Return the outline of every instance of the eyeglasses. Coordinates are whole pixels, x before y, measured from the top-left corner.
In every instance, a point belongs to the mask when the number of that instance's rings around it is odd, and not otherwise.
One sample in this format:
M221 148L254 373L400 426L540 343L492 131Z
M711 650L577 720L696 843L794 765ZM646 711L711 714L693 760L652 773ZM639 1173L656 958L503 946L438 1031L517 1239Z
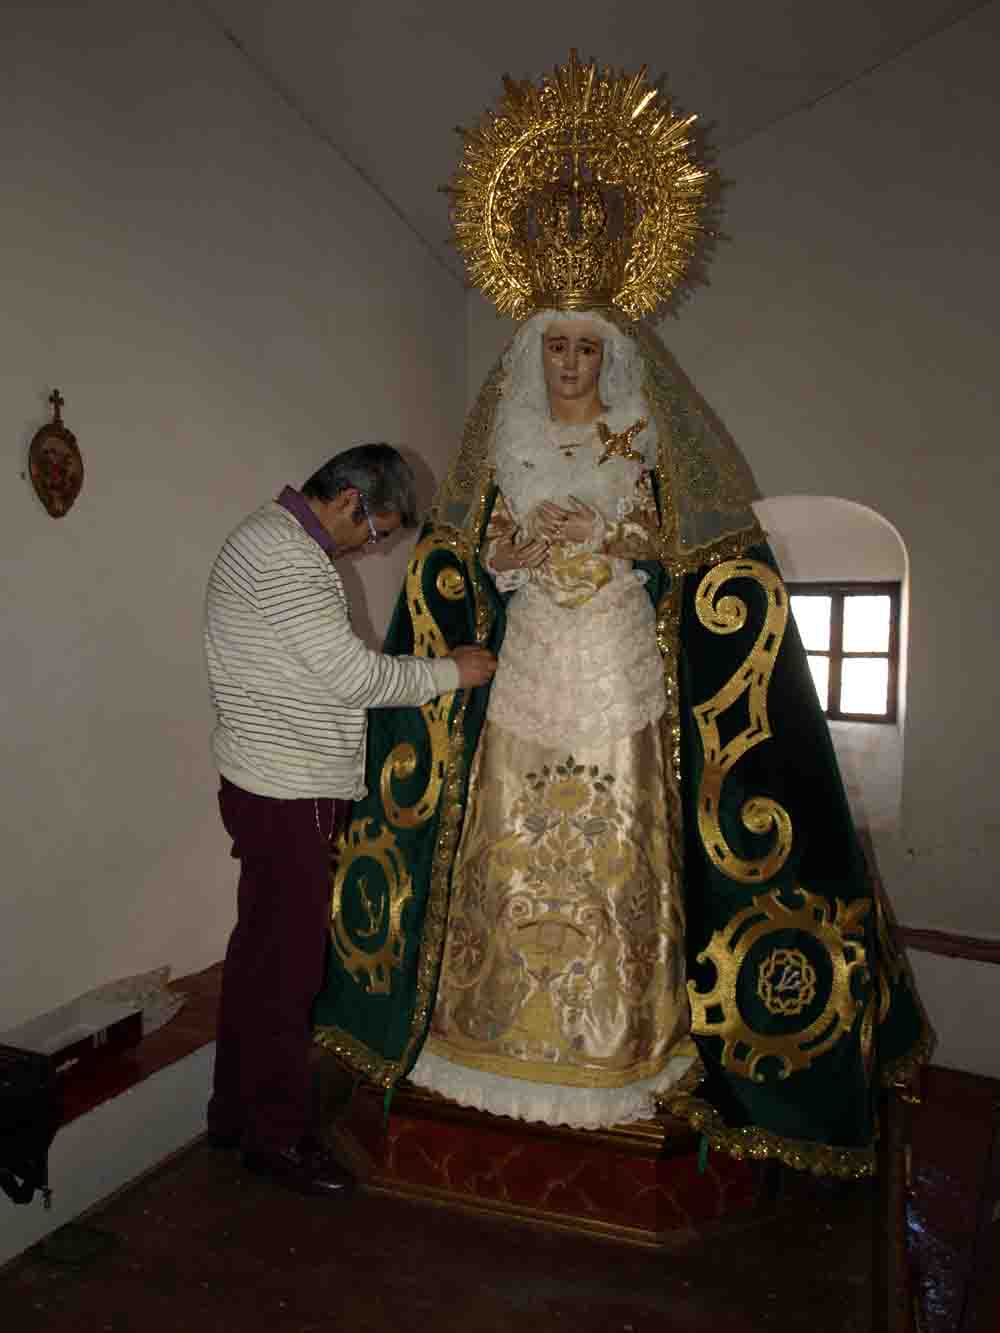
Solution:
M369 534L366 544L373 545L386 538L392 534L380 532L375 527L365 495L359 491L358 494L358 500L369 529Z

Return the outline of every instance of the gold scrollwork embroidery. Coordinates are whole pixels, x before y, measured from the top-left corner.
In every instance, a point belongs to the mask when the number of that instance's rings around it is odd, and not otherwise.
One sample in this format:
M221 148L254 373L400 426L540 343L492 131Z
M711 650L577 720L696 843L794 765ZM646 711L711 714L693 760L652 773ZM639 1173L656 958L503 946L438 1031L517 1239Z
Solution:
M412 743L404 742L394 747L384 763L380 777L380 792L386 819L396 827L412 829L429 820L437 808L442 787L449 734L448 718L454 695L448 694L431 700L420 709L428 734L431 760L429 781L420 798L410 806L400 806L393 794L393 781L412 777L417 767L417 749ZM437 657L446 656L450 648L426 603L423 591L423 577L426 561L433 552L442 548L451 549L452 543L432 532L417 545L407 570L406 593L413 626L415 656ZM436 577L436 589L447 600L461 600L466 594L466 580L462 570L448 565Z
M698 956L698 963L710 962L716 971L715 981L710 990L699 993L695 981L688 982L693 1034L723 1038L722 1066L729 1071L762 1083L761 1061L769 1057L779 1062L779 1079L806 1068L852 1029L861 1003L852 992L854 974L867 975L864 945L864 921L870 906L863 898L849 904L837 899L835 916L824 899L796 885L800 906L787 907L778 891L762 894L713 935L707 947ZM796 930L811 937L827 956L832 970L831 990L820 1014L800 1030L763 1034L752 1028L741 1013L737 991L740 974L756 944L770 934ZM785 950L787 956L779 965L783 977L794 954L804 957L800 950ZM771 1013L790 1015L767 1004L767 985L760 996ZM796 993L804 1000L806 989L797 986ZM793 1012L802 1012L812 998ZM776 950L766 960L774 961Z
M464 810L462 798L465 769L464 717L469 696L465 692L455 710L443 756L443 791L423 929L418 948L415 999L410 1035L402 1055L396 1059L379 1054L360 1039L334 1025L321 1026L315 1034L316 1042L376 1083L388 1089L410 1068L426 1029L433 1001L445 931L451 866L459 836ZM494 615L472 552L483 528L493 478L486 476L472 512L469 533L440 522L426 542L426 549L447 548L455 554L471 581L474 605L476 642L485 643L492 628ZM348 837L334 881L332 934L345 934L340 911L347 866L365 851L359 840ZM377 841L399 861L401 854L392 834L386 829ZM401 931L402 909L410 895L401 898L398 913L390 909L390 921ZM427 635L417 636L415 625L415 654L427 653ZM347 939L357 972L365 961ZM394 950L401 959L405 941ZM453 579L450 584L452 591L458 587ZM439 583L438 591L448 595ZM410 600L411 615L416 609Z
M462 600L466 594L466 582L463 573L455 567L448 566L440 571L436 580L436 586L439 593L448 600L457 601Z
M748 831L763 835L775 829L775 840L769 851L757 861L739 857L726 842L719 820L722 787L731 769L750 749L772 736L767 711L767 692L776 657L783 638L789 612L788 599L780 575L759 561L736 559L722 563L706 572L696 592L695 609L701 624L716 634L730 634L744 627L747 617L747 605L735 596L718 597L721 587L732 578L747 578L758 584L767 594L767 611L763 624L748 657L713 698L693 708L703 744L704 764L698 802L698 822L701 841L709 858L726 876L741 883L764 883L779 871L787 859L792 845L792 823L787 811L776 800L758 795L745 801L739 815ZM722 747L717 718L746 693L750 724Z
M757 993L770 1013L785 1017L795 1016L804 1011L816 996L816 972L800 949L775 948L761 965L758 976Z
M392 832L384 827L376 838L373 833L375 821L360 819L352 822L346 839L340 866L333 882L331 909L331 936L332 946L347 972L372 994L388 994L391 990L391 971L401 965L405 944L402 922L403 911L412 894L412 883ZM373 861L381 872L384 885L369 892L369 878L359 874L352 880L352 888L357 892L366 924L355 928L354 934L364 941L383 935L381 944L371 950L357 943L345 925L343 904L348 868L356 862L365 859Z

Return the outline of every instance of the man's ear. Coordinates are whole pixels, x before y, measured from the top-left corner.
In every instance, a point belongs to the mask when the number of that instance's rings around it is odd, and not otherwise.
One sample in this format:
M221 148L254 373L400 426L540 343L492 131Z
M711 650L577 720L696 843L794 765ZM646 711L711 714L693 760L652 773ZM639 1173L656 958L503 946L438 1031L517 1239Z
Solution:
M357 506L359 492L356 487L350 487L339 492L329 501L330 510L334 515L347 514L352 514Z

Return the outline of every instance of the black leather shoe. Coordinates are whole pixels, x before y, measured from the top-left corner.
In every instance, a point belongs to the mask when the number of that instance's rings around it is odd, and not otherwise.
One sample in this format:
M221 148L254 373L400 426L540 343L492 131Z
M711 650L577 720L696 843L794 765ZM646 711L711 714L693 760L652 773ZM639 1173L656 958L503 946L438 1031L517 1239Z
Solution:
M321 1149L305 1150L299 1146L276 1151L248 1151L243 1153L243 1164L250 1173L268 1178L276 1183L301 1194L326 1196L332 1198L347 1198L352 1194L356 1183L353 1176L327 1152Z

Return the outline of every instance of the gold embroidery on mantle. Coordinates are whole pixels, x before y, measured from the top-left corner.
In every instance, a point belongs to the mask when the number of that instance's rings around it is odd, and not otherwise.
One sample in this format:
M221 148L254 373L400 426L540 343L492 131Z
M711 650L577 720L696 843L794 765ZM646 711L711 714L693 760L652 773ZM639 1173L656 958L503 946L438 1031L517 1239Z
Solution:
M749 798L739 812L743 824L752 833L764 835L774 828L776 835L771 849L758 860L740 858L727 843L720 825L721 792L728 773L747 752L772 735L767 712L767 692L774 663L783 638L789 611L788 598L778 573L756 560L730 560L708 570L696 592L695 609L701 624L716 634L730 634L744 627L747 617L747 605L735 596L717 597L723 585L734 577L754 580L767 594L767 614L752 649L737 671L711 699L693 708L704 750L704 764L698 801L699 834L708 857L726 876L741 883L764 883L774 876L786 862L792 846L792 823L786 810L775 799L759 796ZM717 718L748 693L749 725L722 747Z
M378 1081L389 1087L411 1067L421 1044L430 1018L442 958L450 897L451 871L465 813L463 794L466 765L464 720L469 694L464 691L452 721L445 762L443 793L426 910L418 957L415 1005L408 1042L399 1062L383 1062ZM458 529L447 527L434 529L439 543L450 547L463 563L471 580L474 608L476 643L485 644L493 627L494 612L484 587L476 551L482 538L489 493L493 485L493 475L490 471L483 478L472 513L471 539Z
M334 876L331 909L331 942L347 973L371 994L390 994L392 969L401 966L405 944L405 935L402 928L402 912L412 896L412 880L407 872L392 832L385 827L377 837L372 836L373 820L355 820L352 824L347 837L342 860L346 866L362 858L374 861L382 873L384 884L373 896L369 896L367 877L358 873L350 886L358 894L369 925L355 932L360 938L371 939L385 930L381 945L373 950L358 945L348 932L343 919L343 901L346 879L342 872Z
M804 1011L815 998L817 981L816 972L801 950L775 947L761 966L758 978L757 993L770 1013L783 1017L795 1016Z
M799 906L787 907L779 891L762 894L715 933L696 961L713 965L716 976L710 991L700 992L694 980L688 982L693 1034L720 1037L724 1043L721 1065L730 1072L762 1083L765 1077L758 1067L766 1057L777 1062L779 1079L809 1067L813 1061L851 1031L862 1003L853 995L854 976L868 977L863 926L870 906L864 898L848 904L838 899L832 920L830 905L822 898L796 886ZM742 1014L738 992L741 973L746 966L754 967L754 948L769 935L787 936L788 931L811 937L818 956L830 970L829 994L819 1014L800 1028L768 1033L757 1032ZM815 1008L815 983L810 996L803 976L795 991L802 1004L783 1013L789 1018ZM789 956L777 970L779 976L795 956L806 962L802 949L786 949L783 938L758 972L758 988L778 948ZM775 969L771 969L760 996L771 1014L782 1012L767 1002L773 994ZM816 968L807 964L815 980Z
M463 599L466 593L466 584L464 576L461 571L453 567L447 567L439 572L436 581L437 591L447 600L457 601Z
M427 729L431 760L429 782L419 800L407 807L400 806L393 794L393 781L412 777L417 767L417 749L412 743L404 742L394 748L385 761L380 778L380 791L386 817L393 826L412 829L427 821L437 808L444 779L444 760L449 734L448 718L454 695L450 693L438 697L421 706L420 711ZM448 645L427 605L423 591L423 578L426 561L443 543L432 532L418 544L407 569L406 592L413 628L415 656L436 658L448 655ZM451 566L440 571L436 580L437 591L448 600L460 600L465 596L466 582L461 570Z
M405 949L405 932L402 926L403 909L412 896L412 884L393 833L386 827L376 834L376 820L359 819L351 824L332 883L331 943L350 975L373 994L391 993L392 969L400 967ZM454 849L462 809L458 799L461 786L464 712L468 695L462 697L449 731L448 713L454 698L450 693L421 707L431 745L431 779L421 798L412 807L400 807L391 795L391 778L411 776L416 768L416 752L410 744L395 747L383 766L380 789L387 818L398 827L414 828L431 818L445 792L434 865ZM435 550L450 549L468 570L466 543L458 531L446 528L433 531L418 544L408 569L407 598L414 629L414 655L443 657L450 649L421 593L425 562ZM369 879L360 875L354 880L370 928L356 931L358 938L373 938L388 912L388 929L380 949L366 950L350 937L344 922L342 907L348 872L356 861L371 858L382 872L383 884L377 892L369 890ZM402 1070L403 1064L373 1056L364 1045L335 1027L319 1030L316 1039L377 1081L389 1086ZM454 566L443 569L436 578L436 590L449 600L460 600L467 594L466 574ZM489 629L489 610L475 576L477 640L483 641ZM425 966L418 971L418 1010L422 994L426 1022L426 994L431 983ZM429 902L425 942L431 925L432 906Z
M439 823L431 869L431 880L417 960L416 998L408 1041L398 1061L379 1055L356 1037L331 1023L316 1030L315 1041L377 1084L389 1089L407 1070L424 1035L437 982L437 961L440 957L448 911L449 873L461 827L465 737L463 724L469 693L462 693L454 714L444 750ZM472 586L477 643L484 644L491 630L493 614L466 536L460 530L443 523L424 539L427 549L446 548L458 557ZM492 475L486 475L473 514L472 533L480 533ZM345 856L337 869L335 884L344 880ZM415 656L430 642L426 637L418 641L415 634ZM448 583L436 590L447 596ZM434 624L432 632L441 633Z
M716 1109L687 1086L682 1086L659 1099L657 1108L685 1122L705 1136L710 1146L739 1160L748 1159L756 1161L776 1160L793 1169L846 1179L861 1179L875 1175L876 1161L874 1147L848 1148L780 1135L756 1126L730 1127ZM882 1069L882 1086L893 1090L906 1101L921 1101L918 1090L921 1074L929 1059L934 1043L933 1033L925 1026L919 1038L906 1053Z
M738 1160L748 1159L755 1161L776 1160L793 1169L846 1179L862 1179L875 1174L875 1154L873 1148L845 1148L783 1136L755 1126L731 1128L709 1102L685 1092L660 1099L661 1108L703 1134L711 1147L722 1151Z

